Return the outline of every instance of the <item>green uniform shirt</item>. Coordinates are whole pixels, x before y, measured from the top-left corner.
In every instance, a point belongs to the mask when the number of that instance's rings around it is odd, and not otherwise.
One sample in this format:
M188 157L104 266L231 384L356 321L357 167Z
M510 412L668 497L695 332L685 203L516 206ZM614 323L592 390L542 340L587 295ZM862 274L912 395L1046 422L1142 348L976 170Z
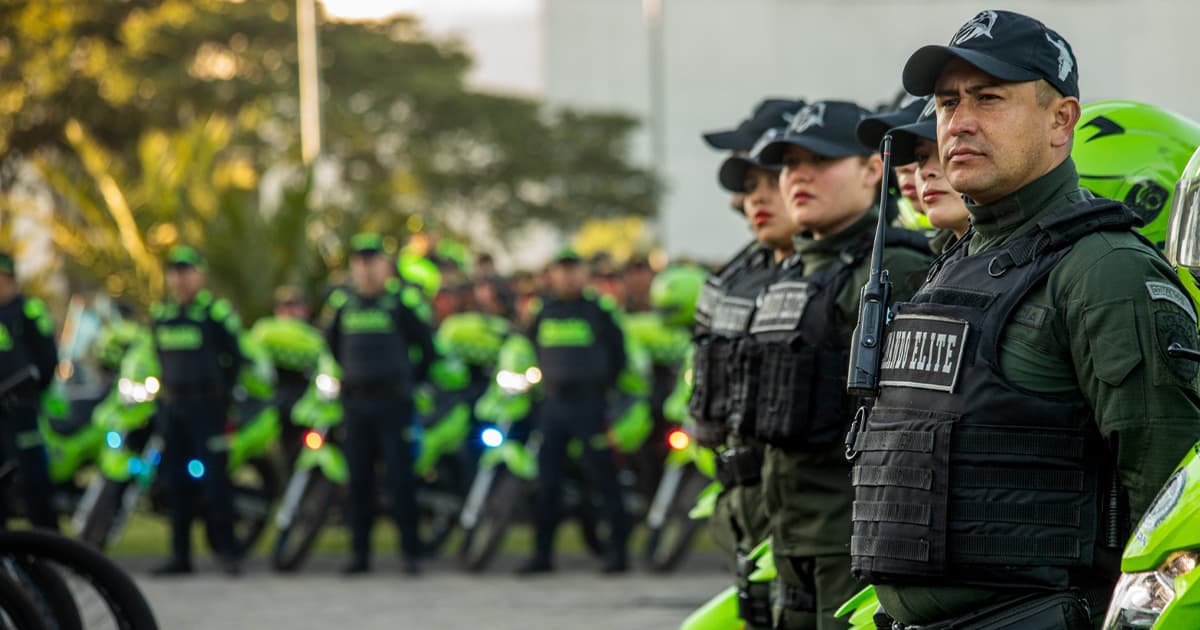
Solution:
M847 553L850 534L850 512L854 493L850 481L850 465L845 459L843 446L838 445L825 452L792 452L769 446L763 472L772 479L767 489L774 534L773 549L776 554L799 557ZM865 234L873 233L877 222L877 212L871 211L842 232L819 240L800 236L795 241L795 249L806 274L816 273L841 259L851 247L862 242ZM909 298L922 283L929 269L930 257L908 247L890 247L884 250L883 267L889 271L895 301ZM851 277L836 297L838 334L849 341L857 321L861 292L870 275L869 256L852 271Z
M1197 390L1197 365L1168 358L1164 349L1174 340L1196 348L1196 315L1185 293L1178 289L1174 270L1148 245L1131 233L1103 232L1084 236L1018 308L1004 330L1000 348L1001 372L1017 386L1074 400L1090 409L1100 432L1113 454L1135 524L1188 448L1200 438L1200 395ZM1050 213L1091 196L1080 188L1074 164L1069 159L1047 175L991 205L968 205L976 233L968 253L977 254L1004 244ZM954 616L1012 594L949 585L901 587L892 585L876 587L883 607L901 623L925 623Z

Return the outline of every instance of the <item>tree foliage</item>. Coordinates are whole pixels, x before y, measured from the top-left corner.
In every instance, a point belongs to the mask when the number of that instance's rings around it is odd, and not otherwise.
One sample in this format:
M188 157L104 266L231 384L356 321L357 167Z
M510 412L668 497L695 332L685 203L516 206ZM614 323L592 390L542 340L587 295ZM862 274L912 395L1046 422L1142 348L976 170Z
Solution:
M548 110L534 99L473 91L464 82L472 60L458 42L431 39L412 18L400 16L370 23L321 20L319 38L324 147L320 165L312 172L299 166L299 114L294 3L281 0L13 0L0 4L0 179L6 191L31 162L59 198L52 230L54 242L70 260L66 268L77 282L91 280L143 302L156 296L161 281L157 261L165 247L182 240L207 248L215 282L251 311L261 311L274 282L310 282L340 263L345 236L365 226L403 238L410 227L422 224L451 231L484 223L503 239L534 221L570 231L591 218L654 214L657 190L653 177L628 163L626 144L637 122L622 114ZM10 204L0 204L0 213L21 212Z

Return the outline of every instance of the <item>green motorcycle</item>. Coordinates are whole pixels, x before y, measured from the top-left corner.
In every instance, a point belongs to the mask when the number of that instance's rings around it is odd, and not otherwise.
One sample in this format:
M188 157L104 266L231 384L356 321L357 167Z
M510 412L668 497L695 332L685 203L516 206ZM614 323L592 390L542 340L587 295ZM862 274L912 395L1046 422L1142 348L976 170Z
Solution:
M537 476L537 453L541 437L532 427L536 412L542 373L537 364L533 344L523 336L511 335L501 348L496 376L488 391L476 404L476 414L484 425L478 437L486 449L480 458L478 470L467 495L460 521L464 536L459 552L459 563L468 572L481 572L489 566L502 544L512 523L530 520L533 486ZM647 396L649 363L647 355L627 338L628 366L619 379L617 393L610 399L608 440L619 456L630 457L642 451L653 428ZM564 484L563 514L579 521L586 546L594 555L603 552L603 540L597 529L593 498L585 492L577 477L572 474ZM632 514L644 514L648 502L638 486L636 475L622 466L621 481L625 492L626 510ZM571 460L577 460L583 449L583 443L574 442L568 446Z
M100 453L98 464L101 474L88 486L74 516L73 524L81 539L102 548L117 541L143 496L148 496L151 509L157 513L166 513L165 489L157 482L157 470L162 458L163 440L153 422L156 410L155 399L161 388L157 357L147 336L131 347L122 361L118 378L111 393L95 409L92 422L104 432L105 447ZM278 468L272 449L280 434L278 414L274 404L274 367L261 347L244 335L240 340L242 352L250 360L241 371L230 413L236 430L228 436L228 473L232 480L236 552L243 553L250 549L267 526L273 501L280 487ZM188 464L188 473L199 480L206 472L198 459Z

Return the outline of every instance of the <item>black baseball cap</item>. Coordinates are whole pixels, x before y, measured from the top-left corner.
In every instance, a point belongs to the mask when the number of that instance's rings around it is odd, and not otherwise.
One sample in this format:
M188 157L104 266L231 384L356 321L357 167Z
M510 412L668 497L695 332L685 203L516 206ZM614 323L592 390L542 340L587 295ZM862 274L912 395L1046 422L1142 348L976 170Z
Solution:
M892 129L890 133L892 137L892 163L896 165L905 165L916 161L915 148L919 139L926 139L937 143L937 124L934 100L930 100L916 122Z
M781 165L783 153L788 145L800 146L824 157L835 159L858 155L871 155L876 149L863 146L856 137L856 129L860 120L869 114L867 110L849 101L823 100L809 103L792 116L787 127L781 131L773 130L762 137L750 154L760 163L766 165Z
M929 97L909 97L901 102L900 106L892 110L868 115L860 121L856 129L856 135L860 143L866 147L879 147L884 136L892 129L916 122L926 105L930 101Z
M1 273L11 276L15 276L15 262L13 256L6 252L0 252L0 273Z
M757 105L749 118L745 119L734 129L704 133L703 138L710 147L719 150L749 152L763 133L770 128L786 126L787 122L785 116L794 113L805 105L804 100L772 99L765 99Z
M937 80L946 64L955 58L963 60L995 78L1009 82L1024 82L1044 79L1065 96L1079 97L1077 63L1070 46L1063 37L1034 18L1017 13L999 10L984 10L961 27L946 46L934 45L924 46L911 55L903 70L903 85L908 92L920 96L932 94Z
M745 179L751 168L758 168L778 172L781 168L781 164L764 164L751 155L738 155L734 154L727 158L721 165L718 172L718 181L725 190L735 193L745 193ZM767 130L760 139L773 139L784 131L784 126L773 129Z

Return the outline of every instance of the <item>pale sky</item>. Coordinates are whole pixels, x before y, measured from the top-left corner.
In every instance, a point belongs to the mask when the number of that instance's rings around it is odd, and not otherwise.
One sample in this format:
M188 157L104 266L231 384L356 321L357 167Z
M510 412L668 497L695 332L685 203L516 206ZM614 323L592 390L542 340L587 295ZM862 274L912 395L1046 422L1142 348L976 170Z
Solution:
M541 0L321 0L330 16L346 19L373 19L403 12L417 15L429 31L436 36L453 36L462 39L474 53L476 65L470 76L471 83L479 88L539 95L543 90L542 36L540 30Z

